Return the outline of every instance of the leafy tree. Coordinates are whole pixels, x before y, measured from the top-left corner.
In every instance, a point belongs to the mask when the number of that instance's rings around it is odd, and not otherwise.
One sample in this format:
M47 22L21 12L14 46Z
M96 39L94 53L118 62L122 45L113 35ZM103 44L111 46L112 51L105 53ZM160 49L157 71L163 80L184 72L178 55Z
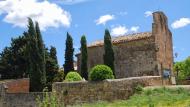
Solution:
M176 62L174 65L174 71L177 76L179 80L190 79L190 57L189 57L185 60L180 62Z
M27 70L26 67L27 67L26 65L28 61L27 60L25 56L26 44L27 43L26 38L25 36L19 36L18 38L12 39L11 48L11 53L12 55L10 60L12 61L12 71L15 72L14 75L14 77L20 78L25 77L28 75L26 71Z
M44 54L41 52L45 50L40 50L44 48L40 47L43 43L40 42L43 42L39 40L40 36L38 30L35 29L32 19L29 18L28 21L28 33L26 33L27 36L29 40L28 42L27 49L27 53L29 57L28 58L29 62L29 66L28 68L30 75L30 91L42 91L46 83L46 78L44 74L45 74L44 63L45 65L44 60Z
M105 30L104 41L104 48L105 52L103 58L104 56L104 64L108 66L112 69L114 76L115 76L114 67L114 52L113 48L110 34L108 29Z
M69 71L73 71L74 70L73 59L73 54L74 50L73 45L73 40L70 34L67 32L66 46L65 53L65 58L64 71L65 77Z
M174 65L174 71L176 75L178 80L185 79L186 78L185 75L185 62L176 62Z
M12 64L10 59L11 59L12 54L11 53L11 48L9 47L5 47L2 53L1 52L0 63L0 70L1 78L4 79L8 79L13 78L14 72L13 70L12 72L12 65L10 64Z
M26 44L27 43L26 38L25 36L19 36L19 37L12 39L11 38L11 43L10 47L5 47L3 51L0 55L0 70L1 78L6 79L18 78L27 77L27 71L26 73L27 69L26 70L27 66L27 60L25 56Z
M81 71L80 69L82 77L86 79L87 81L88 79L88 71L87 62L88 58L87 47L86 37L83 35L81 38Z
M185 61L184 71L185 71L184 75L186 75L186 79L190 79L190 57L188 57Z

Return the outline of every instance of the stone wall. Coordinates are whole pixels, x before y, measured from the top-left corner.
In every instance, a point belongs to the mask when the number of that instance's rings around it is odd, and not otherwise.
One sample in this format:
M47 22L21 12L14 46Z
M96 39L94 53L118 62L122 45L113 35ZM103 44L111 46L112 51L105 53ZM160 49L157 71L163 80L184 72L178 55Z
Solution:
M57 93L57 97L61 104L69 105L74 104L88 103L101 100L104 101L111 101L121 99L121 100L128 99L134 92L134 88L139 84L145 86L162 85L162 83L165 85L170 83L169 80L164 80L163 82L159 76L145 76L143 77L135 77L119 79L107 80L99 82L86 81L76 82L58 82L53 84L53 88ZM38 92L27 92L23 93L21 90L21 93L7 93L5 86L6 81L5 83L0 83L0 107L38 107L37 100L35 100L39 97L40 97L39 101L43 99L44 93ZM14 79L13 84L15 81ZM51 93L48 94L51 95Z
M128 99L134 92L134 88L139 84L145 86L149 86L160 85L165 84L163 85L169 84L169 81L168 80L164 80L162 83L161 77L157 76L145 76L143 77L135 77L120 79L109 80L105 80L101 82L82 81L80 82L58 82L53 84L53 91L54 89L57 93L57 97L59 98L59 101L64 101L64 104L68 105L73 104L88 103L101 100L102 101L110 101L117 100L121 99L122 100Z
M116 78L120 78L133 77L140 76L155 75L159 75L157 68L156 55L156 50L155 45L154 38L152 35L151 37L138 40L121 43L114 45L113 46L115 58L115 70ZM104 48L103 46L97 46L99 47L94 47L88 48L88 56L89 54L88 61L88 70L90 71L91 68L98 64L103 64L103 60ZM81 62L80 57L81 57L79 54L78 59L78 69L80 73L80 66Z
M36 100L36 99L39 95L40 99L42 99L43 93L37 92L33 93L29 92L29 79L25 78L26 79L9 80L0 81L0 107L37 107Z
M34 92L36 93L6 93L1 102L0 103L0 107L38 107L37 100L38 96L40 99L41 100L44 94L39 92Z
M114 47L115 57L115 67L116 77L119 78L134 77L141 76L145 76L150 75L148 76L158 75L157 69L156 56L155 57L156 51L155 49L154 38L152 37L144 39L133 41L132 41L125 43L118 44L117 47Z

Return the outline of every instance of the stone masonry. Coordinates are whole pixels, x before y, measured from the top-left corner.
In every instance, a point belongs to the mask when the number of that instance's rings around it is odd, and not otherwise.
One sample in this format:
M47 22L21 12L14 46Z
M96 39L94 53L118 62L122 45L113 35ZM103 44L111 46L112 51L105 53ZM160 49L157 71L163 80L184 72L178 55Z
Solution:
M57 82L53 84L53 90L57 93L57 97L59 102L64 102L65 105L71 105L75 104L79 105L85 103L92 103L98 101L108 101L121 100L125 100L129 98L135 91L135 87L136 89L137 85L148 86L153 86L166 85L170 84L169 80L161 80L163 79L159 76L144 76L142 77L133 77L127 78L107 80L96 82L88 81L68 82Z
M161 80L163 79L159 76L145 76L141 77L136 77L117 79L100 81L98 82L87 81L69 82L57 82L53 84L53 88L52 90L56 92L53 97L56 97L61 106L58 107L63 107L65 105L71 105L76 104L78 105L84 103L88 103L97 101L101 100L102 101L112 101L121 99L122 100L126 99L133 94L135 90L134 89L138 84L144 86L149 86L166 85L170 84L169 80L167 79ZM45 93L41 92L28 92L28 90L22 89L24 83L28 81L29 84L29 79L20 79L18 80L10 80L2 82L0 82L0 107L39 107L38 102L37 104L37 99L38 97L41 102L43 100L43 96L45 96ZM16 92L14 91L10 91L6 90L9 88L10 89L11 88L4 85L7 84L12 84L14 83L18 84L17 85ZM51 97L52 93L51 92L47 94L49 94ZM14 90L13 86L11 90Z
M153 17L152 32L139 33L122 36L112 38L113 47L115 55L115 68L116 78L120 78L133 77L142 76L153 75L153 76L157 75L161 75L164 70L172 71L173 63L173 58L172 39L172 35L169 29L168 28L168 23L167 18L163 12L153 12ZM93 67L98 64L103 64L103 55L104 53L103 40L100 40L88 45L88 70L89 70ZM77 66L79 73L80 71L81 59L81 55L80 53L76 55L77 57Z
M0 107L38 107L37 104L37 100L36 100L39 96L40 100L42 100L44 93L40 92L29 92L29 79L27 78L23 78L25 79L8 80L0 81Z

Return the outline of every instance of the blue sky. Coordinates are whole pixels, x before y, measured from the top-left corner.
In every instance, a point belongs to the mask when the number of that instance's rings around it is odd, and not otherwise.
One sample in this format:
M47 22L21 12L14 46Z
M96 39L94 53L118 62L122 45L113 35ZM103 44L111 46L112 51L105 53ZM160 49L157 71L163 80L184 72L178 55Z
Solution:
M22 34L26 29L26 25L27 17L32 17L35 21L39 21L40 26L42 30L43 38L46 46L50 47L51 45L57 47L57 53L59 64L62 66L64 62L64 56L66 33L67 31L71 34L74 40L75 53L77 53L80 46L80 38L83 34L86 35L88 43L90 43L93 41L103 39L104 31L107 27L113 36L116 36L133 33L151 31L152 19L151 13L155 11L163 11L167 15L168 19L168 25L173 35L173 43L174 53L177 52L179 56L174 60L178 61L183 60L190 55L190 49L189 45L190 35L190 11L189 3L190 5L190 0L148 0L84 0L6 0L4 1L0 1L0 51L2 51L4 47L10 45L11 38L16 37Z

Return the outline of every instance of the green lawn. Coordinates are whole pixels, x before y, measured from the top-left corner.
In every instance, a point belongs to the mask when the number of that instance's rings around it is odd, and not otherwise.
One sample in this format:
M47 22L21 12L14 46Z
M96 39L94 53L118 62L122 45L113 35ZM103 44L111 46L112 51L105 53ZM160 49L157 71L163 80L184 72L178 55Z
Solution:
M135 94L132 96L131 96L129 100L121 100L110 103L106 102L98 102L94 104L85 104L81 106L84 107L190 107L190 91L186 90L182 88L173 89L163 88L158 88L156 89L150 89L139 91Z

